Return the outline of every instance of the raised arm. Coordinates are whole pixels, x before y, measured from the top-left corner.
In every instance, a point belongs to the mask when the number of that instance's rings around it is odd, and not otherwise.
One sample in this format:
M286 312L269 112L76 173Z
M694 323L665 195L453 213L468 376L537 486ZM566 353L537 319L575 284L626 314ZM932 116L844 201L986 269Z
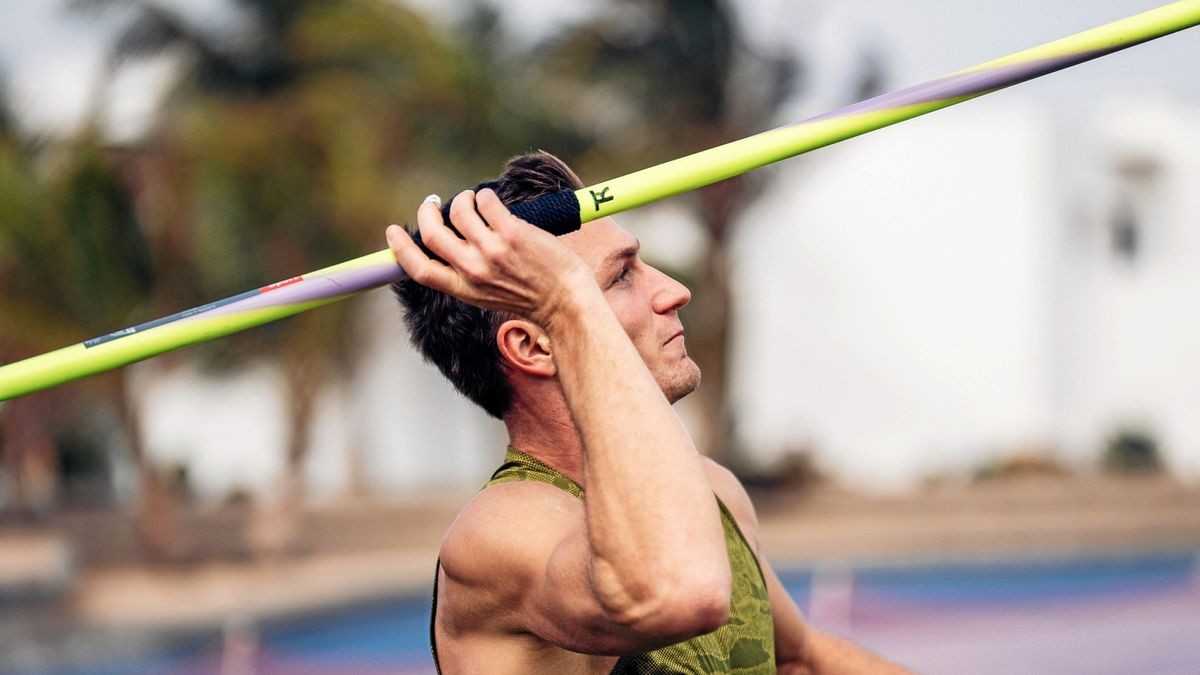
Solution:
M551 534L531 533L517 550L499 543L500 559L529 584L515 601L532 632L554 643L576 651L613 654L648 649L716 629L728 618L731 580L719 513L700 457L665 396L610 307L592 269L562 241L512 216L491 190L461 193L451 205L451 219L462 240L446 227L435 204L422 204L417 218L424 242L449 265L427 258L399 228L389 228L388 237L397 259L413 280L451 294L467 302L520 316L543 329L566 403L582 441L587 495L584 519L572 521L569 504L546 515Z

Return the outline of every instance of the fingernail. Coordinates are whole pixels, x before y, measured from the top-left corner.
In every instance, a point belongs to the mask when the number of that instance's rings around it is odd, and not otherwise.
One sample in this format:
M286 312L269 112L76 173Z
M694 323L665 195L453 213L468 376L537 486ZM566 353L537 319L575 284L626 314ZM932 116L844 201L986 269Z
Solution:
M399 225L393 224L388 226L385 230L385 235L386 239L390 242L396 235L396 231Z
M433 203L440 206L441 202L441 198L436 194L431 194L425 197L423 201L429 203Z

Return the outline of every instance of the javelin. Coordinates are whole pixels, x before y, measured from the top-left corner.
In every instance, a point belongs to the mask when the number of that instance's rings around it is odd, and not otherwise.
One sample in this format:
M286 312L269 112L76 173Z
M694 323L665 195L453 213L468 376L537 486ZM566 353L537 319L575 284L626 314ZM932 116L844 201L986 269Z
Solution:
M974 98L1200 24L1200 0L1184 0L914 86L857 103L820 116L752 136L575 191L566 190L511 207L514 214L557 235L572 231L585 223L730 178L785 159ZM407 278L388 249L359 258L0 367L0 402L105 371L185 346L227 335L340 300L360 292Z

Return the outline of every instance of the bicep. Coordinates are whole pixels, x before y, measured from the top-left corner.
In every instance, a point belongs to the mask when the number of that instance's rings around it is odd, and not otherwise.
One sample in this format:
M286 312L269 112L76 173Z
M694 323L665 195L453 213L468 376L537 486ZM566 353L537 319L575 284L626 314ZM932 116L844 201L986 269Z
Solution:
M592 555L584 527L576 527L565 533L553 547L526 561L530 582L529 588L519 611L519 619L529 632L551 643L572 651L594 654L622 654L659 646L614 620L605 610L596 593L590 571Z
M723 600L725 611L719 620L704 619L705 599L712 593L697 592L671 593L672 579L661 579L652 596L644 598L621 597L622 602L602 602L601 595L606 584L596 578L594 554L581 518L546 555L530 561L533 575L522 616L530 632L560 647L587 654L616 655L645 652L675 643L715 629L727 619L729 599L727 592Z
M580 653L616 655L654 649L672 641L641 633L611 617L599 600L590 574L592 557L581 501L547 486L531 508L529 492L541 491L542 486L525 485L520 488L526 493L521 501L498 498L510 487L503 485L487 490L492 493L473 522L456 525L444 543L442 563L448 578L479 600L466 610L480 615L469 623L491 626L490 630L531 634L556 646Z

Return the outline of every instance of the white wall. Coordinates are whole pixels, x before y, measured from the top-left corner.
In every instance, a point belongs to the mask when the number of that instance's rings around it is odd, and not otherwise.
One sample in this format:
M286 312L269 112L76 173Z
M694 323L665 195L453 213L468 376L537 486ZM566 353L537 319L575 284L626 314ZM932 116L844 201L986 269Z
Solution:
M213 377L185 368L164 372L155 361L134 366L134 394L140 403L140 419L147 457L162 467L187 467L190 486L198 498L210 500L222 499L235 492L262 494L283 471L285 442L283 384L277 373L266 366L251 366L240 372Z
M330 385L320 397L311 430L310 453L304 472L310 496L320 499L344 494L355 480L366 490L380 493L470 486L482 483L504 456L504 428L453 391L436 370L425 364L408 343L398 308L387 291L374 291L357 300L366 335L359 372L347 383ZM200 499L221 500L236 490L259 495L269 492L284 471L285 435L284 384L277 370L267 364L249 365L243 370L212 377L184 367L165 372L152 361L137 366L136 392L148 455L162 466L187 466L192 488Z
M1012 98L982 107L949 110L852 141L781 167L770 189L747 215L735 251L738 313L745 319L736 329L734 384L740 437L765 462L787 447L808 443L819 452L819 461L843 477L874 486L899 486L940 468L970 466L996 451L1047 443L1050 436L1048 294L1055 214L1049 123L1034 105Z
M1200 477L1200 327L1200 191L1200 111L1165 100L1133 98L1114 102L1097 112L1088 177L1091 189L1078 196L1082 207L1064 237L1062 308L1057 326L1064 356L1055 372L1065 392L1059 431L1060 446L1073 457L1093 456L1108 435L1123 427L1143 427L1157 438L1169 465L1182 475ZM1137 259L1129 261L1113 254L1109 230L1120 162L1134 159L1151 162L1158 168L1147 186L1140 222L1143 242Z
M480 485L503 460L506 437L503 426L456 392L435 367L425 363L409 342L399 307L387 291L375 291L366 298L361 311L369 334L360 371L355 376L350 395L355 442L362 449L364 466L369 467L369 486L386 489L427 489L450 485Z

